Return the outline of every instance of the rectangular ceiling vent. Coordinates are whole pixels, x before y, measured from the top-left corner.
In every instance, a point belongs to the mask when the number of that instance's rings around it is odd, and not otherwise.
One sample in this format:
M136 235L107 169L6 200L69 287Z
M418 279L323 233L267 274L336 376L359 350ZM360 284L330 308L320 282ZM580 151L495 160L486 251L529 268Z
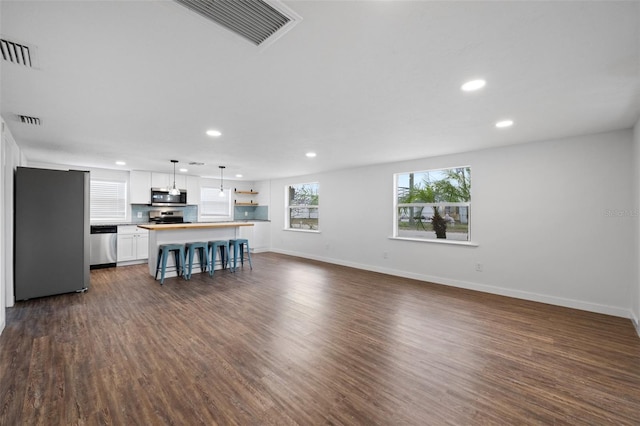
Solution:
M23 115L17 115L18 120L22 123L24 124L37 125L41 125L41 119L36 117L32 117Z
M174 0L178 3L208 19L213 21L248 40L257 46L264 46L271 43L293 27L302 18L278 1L249 0Z
M0 41L0 48L3 60L31 68L34 68L34 62L32 57L33 53L33 49L27 45L7 40L3 38Z

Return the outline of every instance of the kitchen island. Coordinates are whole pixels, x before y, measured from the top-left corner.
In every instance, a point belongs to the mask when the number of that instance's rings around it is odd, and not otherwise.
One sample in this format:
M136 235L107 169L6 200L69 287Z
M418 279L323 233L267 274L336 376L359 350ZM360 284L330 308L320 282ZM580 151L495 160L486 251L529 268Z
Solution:
M189 242L204 242L216 240L226 240L239 238L239 228L245 226L254 226L254 224L249 222L207 222L203 223L186 223L164 224L142 224L136 225L140 228L149 230L149 258L148 262L149 272L154 277L158 258L158 246L162 244L183 244ZM167 269L175 267L173 256L170 256L167 263ZM167 271L166 277L177 276L175 271ZM193 267L193 273L200 273L200 267Z

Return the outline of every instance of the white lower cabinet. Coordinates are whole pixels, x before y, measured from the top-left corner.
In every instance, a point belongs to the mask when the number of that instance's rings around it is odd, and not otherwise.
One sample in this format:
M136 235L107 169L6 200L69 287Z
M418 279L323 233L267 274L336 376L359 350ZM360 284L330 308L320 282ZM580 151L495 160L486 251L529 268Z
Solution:
M148 244L149 239L147 230L139 228L136 226L126 225L124 226L118 226L117 245L117 261L119 266L141 263L145 263L148 258Z
M247 226L239 227L239 238L245 238L249 240L249 245L252 252L257 252L268 251L270 247L270 222L253 222L255 226Z
M143 260L147 260L149 256L149 243L148 230L146 235L136 235L138 239L136 243L136 259Z

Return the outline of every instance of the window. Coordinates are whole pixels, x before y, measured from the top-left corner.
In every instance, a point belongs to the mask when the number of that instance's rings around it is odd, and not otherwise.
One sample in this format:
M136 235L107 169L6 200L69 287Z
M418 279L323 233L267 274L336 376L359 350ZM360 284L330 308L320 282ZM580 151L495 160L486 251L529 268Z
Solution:
M404 173L394 175L396 192L394 211L394 237L424 240L440 241L444 240L463 241L470 241L471 174L470 167L455 168Z
M126 221L127 215L127 205L126 182L120 181L90 179L90 221Z
M285 187L286 194L285 195L286 202L285 211L286 216L285 221L286 225L286 229L294 230L319 231L319 183L293 184Z
M220 196L220 188L214 187L201 187L200 215L201 219L231 219L231 196L229 188L223 191L223 196Z

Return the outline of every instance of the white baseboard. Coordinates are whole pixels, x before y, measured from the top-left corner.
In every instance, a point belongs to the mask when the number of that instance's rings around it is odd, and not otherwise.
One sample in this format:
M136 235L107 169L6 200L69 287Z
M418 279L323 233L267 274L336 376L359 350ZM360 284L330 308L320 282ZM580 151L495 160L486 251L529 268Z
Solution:
M142 260L137 260L125 261L117 262L116 266L118 267L135 265L138 264L143 264L148 263L148 259L144 259Z
M548 304L625 318L632 318L632 313L627 309L589 302L517 290L458 280L454 280L442 277L420 274L368 265L351 262L346 262L338 259L304 255L294 252L272 249L273 252L320 261L344 266L422 281L488 293ZM638 330L638 322L635 321L636 330Z
M5 319L3 318L2 322L0 324L0 335L1 335L5 327Z
M634 326L639 337L640 337L640 320L636 317L634 313L632 311L631 316L631 320Z

